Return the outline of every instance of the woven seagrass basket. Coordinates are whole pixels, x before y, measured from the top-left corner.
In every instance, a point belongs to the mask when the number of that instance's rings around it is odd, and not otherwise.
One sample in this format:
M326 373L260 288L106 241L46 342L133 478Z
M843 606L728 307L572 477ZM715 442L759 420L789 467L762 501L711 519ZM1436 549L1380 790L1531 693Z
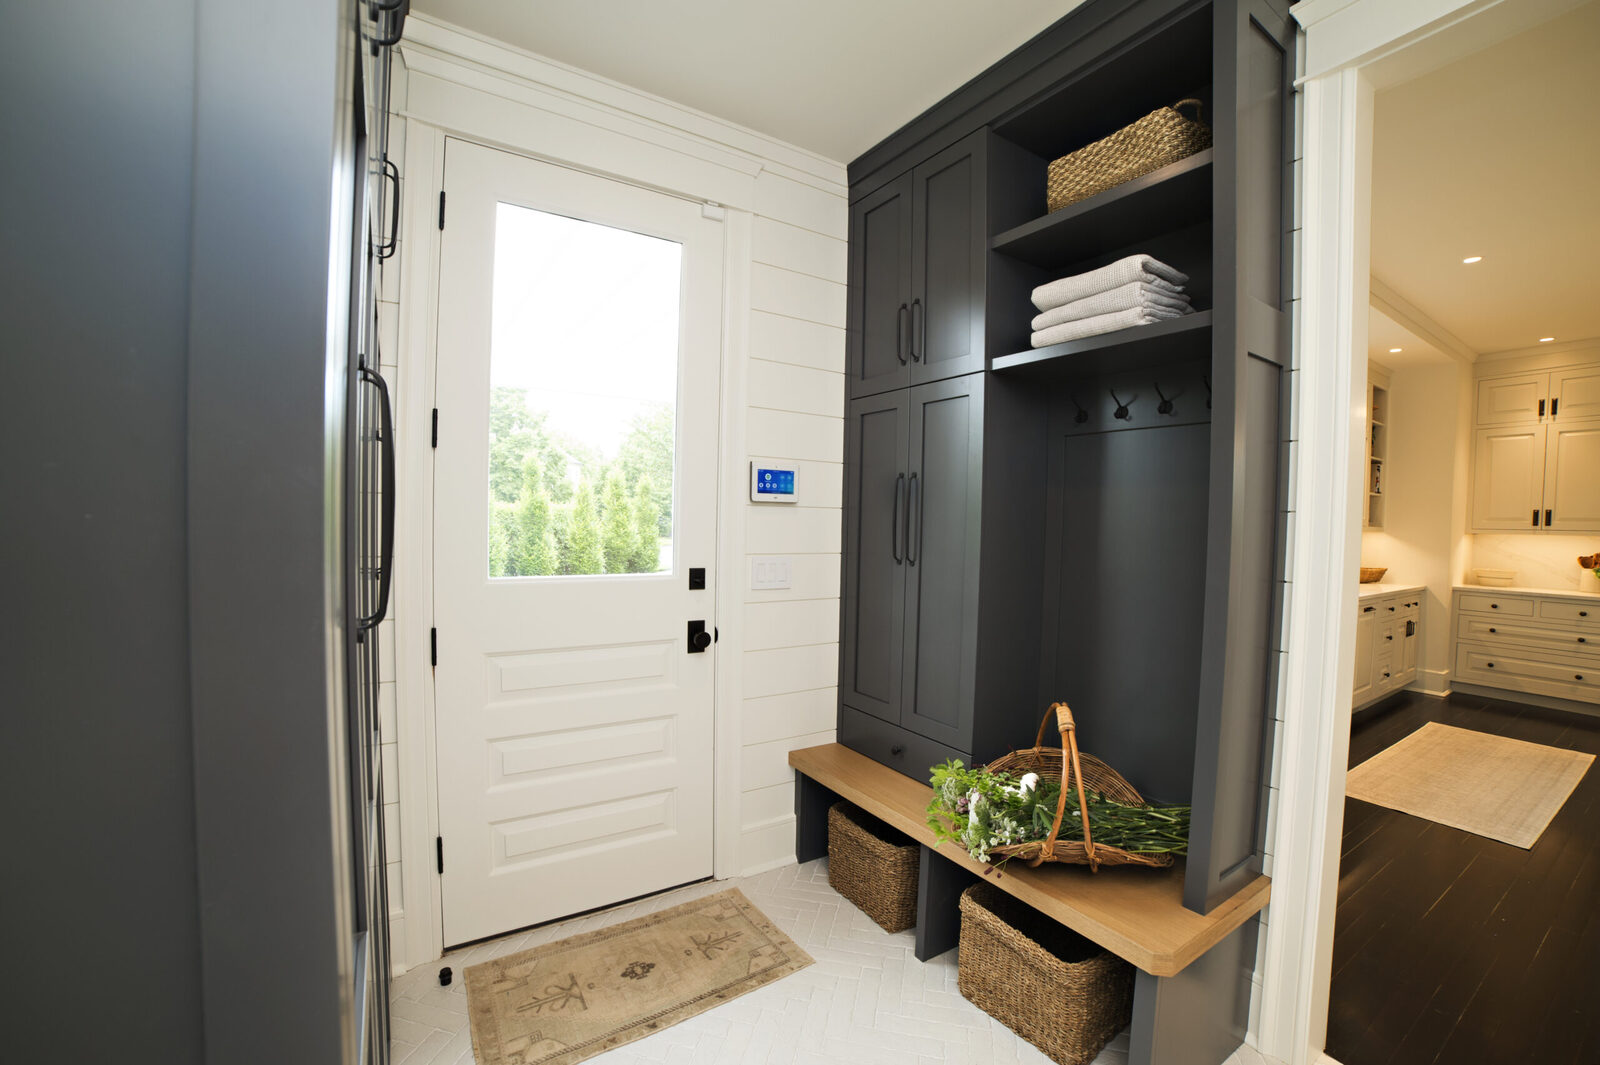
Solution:
M899 833L851 803L839 802L829 808L828 876L830 885L888 932L899 932L915 926L920 849L916 844L892 842Z
M1093 872L1102 866L1129 865L1164 867L1174 864L1172 854L1143 854L1093 842L1088 818L1086 789L1125 805L1148 806L1140 793L1114 770L1093 756L1079 753L1072 714L1066 703L1054 703L1045 711L1034 748L1010 753L989 763L986 769L1020 776L1033 771L1042 777L1060 775L1062 787L1050 833L1044 840L992 847L991 856L1022 859L1035 866L1048 861L1089 865ZM1068 789L1076 782L1083 836L1081 840L1059 840ZM1043 746L1051 715L1055 714L1064 749Z
M1047 205L1050 213L1207 149L1212 145L1212 130L1198 119L1202 101L1187 98L1169 107L1162 107L1109 136L1050 162L1047 173ZM1192 104L1198 117L1190 120L1177 109Z
M1130 1023L1134 977L1133 966L985 882L969 886L960 899L961 924L958 957L958 988L965 997L1062 1065L1081 1065L1094 1059L1109 1040Z

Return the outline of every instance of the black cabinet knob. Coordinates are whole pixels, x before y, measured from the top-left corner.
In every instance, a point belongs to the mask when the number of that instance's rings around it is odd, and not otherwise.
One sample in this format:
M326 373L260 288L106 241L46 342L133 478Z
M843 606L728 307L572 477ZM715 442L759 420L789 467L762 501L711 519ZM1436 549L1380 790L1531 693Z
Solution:
M1578 637L1577 642L1581 644L1586 643L1586 638L1582 637Z
M1487 664L1487 668L1494 668L1494 663L1490 662L1488 663Z
M1580 610L1578 613L1578 617L1588 617L1588 612L1584 610Z
M1581 674L1575 674L1575 680L1582 681L1585 677Z
M896 744L891 746L890 753L894 756L898 756L904 753L905 747L901 744Z
M1391 642L1394 638L1392 634L1390 635L1386 635L1386 640Z
M1487 631L1492 634L1497 632L1497 628L1491 627Z
M1498 609L1498 604L1494 603L1491 604L1491 609Z

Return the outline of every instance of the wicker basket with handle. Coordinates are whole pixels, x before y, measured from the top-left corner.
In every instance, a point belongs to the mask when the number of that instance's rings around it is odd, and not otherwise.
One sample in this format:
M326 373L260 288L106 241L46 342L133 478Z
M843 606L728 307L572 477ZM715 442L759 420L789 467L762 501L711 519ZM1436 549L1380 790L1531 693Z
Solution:
M1185 99L1169 107L1162 107L1109 136L1050 162L1047 173L1047 206L1050 213L1207 149L1212 145L1212 130L1199 120L1201 100ZM1198 117L1190 119L1178 110L1192 104Z
M888 932L899 932L915 926L916 918L920 849L876 817L843 800L831 806L828 813L828 876L830 885Z
M1062 787L1051 829L1046 839L992 847L990 855L1024 860L1034 867L1046 861L1088 865L1095 872L1102 866L1127 865L1166 867L1173 863L1172 854L1141 854L1110 845L1093 843L1089 822L1086 790L1131 807L1148 805L1138 791L1107 764L1078 750L1074 718L1066 703L1054 703L1046 710L1033 748L1010 753L987 764L987 770L1021 775L1029 772L1060 776ZM1075 781L1083 832L1083 840L1063 840L1058 838L1065 812L1068 789ZM1063 746L1058 748L1044 746L1051 715L1055 715Z

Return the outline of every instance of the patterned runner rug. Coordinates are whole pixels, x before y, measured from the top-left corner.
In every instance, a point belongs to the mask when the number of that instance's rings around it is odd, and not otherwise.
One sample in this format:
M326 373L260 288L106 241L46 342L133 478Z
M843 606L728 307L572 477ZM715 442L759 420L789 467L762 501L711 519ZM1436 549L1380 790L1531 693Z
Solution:
M676 907L473 966L464 972L474 1054L479 1065L570 1065L670 1026L812 964L813 960L735 888Z

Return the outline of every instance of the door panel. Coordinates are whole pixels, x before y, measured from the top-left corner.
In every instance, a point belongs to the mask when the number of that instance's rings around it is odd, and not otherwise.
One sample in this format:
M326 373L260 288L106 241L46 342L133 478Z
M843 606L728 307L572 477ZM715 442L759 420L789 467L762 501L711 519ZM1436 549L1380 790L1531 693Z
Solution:
M446 149L447 228L442 236L437 395L441 428L435 455L436 720L445 944L465 942L702 878L712 873L712 702L716 648L690 654L685 627L693 619L713 628L722 233L693 203L452 139ZM623 288L631 304L627 330L609 330ZM705 590L688 589L689 566L706 567Z
M1589 369L1558 372L1551 375L1550 394L1553 406L1552 417L1565 420L1577 420L1600 419L1600 371Z
M848 340L848 362L851 397L875 394L908 385L911 314L912 182L909 173L851 207L849 251L851 275Z
M1480 427L1538 423L1544 415L1541 409L1549 391L1550 374L1536 374L1518 377L1484 380L1479 382L1476 417L1476 425Z
M979 148L987 134L982 131L934 157L913 171L916 217L912 232L912 383L921 383L985 370L984 335L983 265L986 249L984 218L981 202L983 156Z
M905 686L901 724L922 735L964 750L970 743L975 694L982 454L983 378L980 374L913 388L911 392L910 471L905 642Z
M1561 532L1584 533L1600 532L1600 420L1584 422L1567 422L1563 405L1560 419L1548 427L1547 448L1545 464L1544 503L1547 518L1546 527Z
M904 562L905 508L908 492L906 452L911 395L903 389L850 403L844 512L845 536L841 637L842 653L841 695L843 703L892 723L900 722L906 569Z
M1542 515L1535 517L1541 506L1546 428L1540 424L1525 427L1478 430L1475 435L1472 516L1472 528L1478 531L1493 530L1522 531L1542 527Z

